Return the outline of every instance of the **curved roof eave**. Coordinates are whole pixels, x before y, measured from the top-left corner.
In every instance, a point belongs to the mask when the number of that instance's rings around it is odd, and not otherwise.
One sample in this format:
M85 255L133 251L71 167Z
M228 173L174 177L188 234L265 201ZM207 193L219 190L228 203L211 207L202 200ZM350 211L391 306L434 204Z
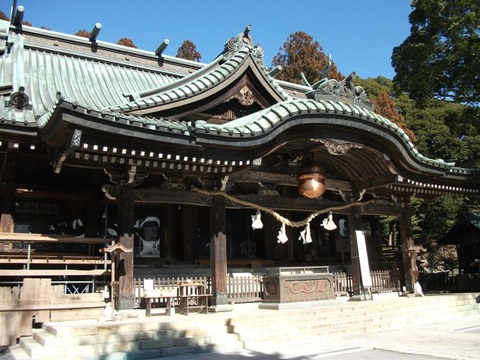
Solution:
M139 138L139 132L142 132L141 139L152 141L159 143L172 143L177 145L188 144L195 147L194 139L189 132L189 124L184 122L168 119L163 119L147 117L140 117L127 114L101 111L96 110L66 101L59 101L54 109L43 117L38 120L39 131L43 140L48 142L57 136L63 136L56 132L57 123L59 118L64 117L64 113L73 113L74 117L68 117L68 121L74 124L80 128L88 128L96 132L102 132L107 134L120 133L126 137Z
M217 145L232 146L233 142L239 141L245 146L258 146L261 136L271 138L278 135L276 129L285 130L286 123L290 120L308 116L313 120L303 120L303 123L319 123L316 115L320 115L326 119L329 119L324 115L329 115L340 118L332 123L331 120L326 120L330 125L344 127L348 126L359 131L366 126L369 128L364 131L371 137L384 137L381 141L385 141L385 135L390 135L391 143L399 157L404 159L405 164L410 166L412 170L430 172L437 175L446 173L455 174L468 174L480 172L474 169L456 168L453 163L449 163L439 159L432 159L420 154L404 131L391 121L371 111L361 107L344 103L340 101L328 101L300 100L296 99L279 103L252 115L223 124L208 124L202 123L194 124L195 133L198 143L213 143ZM375 128L380 129L374 132Z

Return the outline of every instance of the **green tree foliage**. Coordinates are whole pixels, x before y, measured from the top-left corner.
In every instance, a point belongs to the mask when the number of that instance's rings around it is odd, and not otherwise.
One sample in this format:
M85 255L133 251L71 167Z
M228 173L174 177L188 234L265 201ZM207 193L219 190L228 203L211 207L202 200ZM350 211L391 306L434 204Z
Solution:
M421 154L434 159L455 160L458 166L473 168L480 168L480 108L467 106L454 102L431 99L423 102L422 107L417 106L416 102L409 98L405 92L395 95L392 81L383 77L364 79L356 78L355 83L366 90L370 100L375 106L375 111L395 123L407 133Z
M282 71L276 75L276 79L287 81L294 83L301 84L301 73L303 73L308 81L312 84L320 80L327 65L328 57L323 51L322 47L318 42L313 40L313 37L303 32L297 32L290 35L289 37L272 61L272 67L282 66ZM344 77L338 70L336 65L332 62L326 78L340 80Z
M421 102L433 97L441 99L473 104L480 102L480 74L478 70L480 66L480 2L476 0L413 0L412 5L413 10L409 17L411 28L411 35L399 46L393 49L392 64L396 72L394 79L397 89L408 92L411 98Z
M189 40L185 40L179 48L178 48L176 57L188 60L195 61L200 61L201 57L201 54L197 51L196 46L193 42Z
M118 45L122 45L127 47L136 48L138 47L133 43L134 42L130 39L125 37L123 38L121 38L117 43Z
M480 168L480 129L475 124L480 123L480 109L467 107L461 104L437 100L431 100L426 102L422 108L414 107L403 108L402 111L407 121L408 125L416 134L416 146L420 153L431 158L437 159L452 160L459 166L473 168Z
M465 206L464 199L460 197L445 196L429 201L415 202L416 214L415 218L418 224L414 233L414 238L416 243L422 245L426 250L425 256L431 271L445 270L450 271L459 266L456 258L442 247L441 240L456 222L460 220L459 216L466 211Z

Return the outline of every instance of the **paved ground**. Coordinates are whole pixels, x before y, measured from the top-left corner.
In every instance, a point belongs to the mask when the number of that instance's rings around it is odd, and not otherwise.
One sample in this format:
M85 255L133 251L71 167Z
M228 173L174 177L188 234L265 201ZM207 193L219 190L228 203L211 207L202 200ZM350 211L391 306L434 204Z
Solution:
M421 360L444 359L456 359L465 360L480 359L480 315L460 319L409 328L359 335L337 336L325 336L306 339L301 343L290 343L287 338L280 344L266 345L234 352L199 354L175 357L176 360L251 360L272 359L311 360L316 359L339 360L404 360L408 359Z

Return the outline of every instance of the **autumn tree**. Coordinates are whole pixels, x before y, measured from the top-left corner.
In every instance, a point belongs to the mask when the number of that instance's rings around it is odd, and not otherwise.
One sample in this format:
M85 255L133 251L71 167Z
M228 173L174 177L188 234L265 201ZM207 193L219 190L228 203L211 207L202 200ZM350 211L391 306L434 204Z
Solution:
M188 60L195 61L200 61L201 57L201 54L196 50L196 46L193 42L189 40L185 40L179 48L178 48L176 57Z
M0 11L0 20L9 21L10 21L10 20L6 14L4 12ZM24 21L23 20L22 25L31 26L33 25L31 23L27 21Z
M323 51L323 49L319 43L313 40L313 37L303 32L297 32L290 35L289 37L272 61L272 67L282 66L282 71L275 75L277 79L301 84L301 74L303 73L306 79L313 84L322 78L322 74L327 67L328 57ZM326 78L340 80L345 77L337 70L337 67L332 61Z
M73 35L86 38L89 38L90 34L90 32L84 29L78 31Z
M433 97L446 100L452 100L463 103L478 104L480 100L480 44L480 2L476 0L413 0L412 5L413 10L409 17L411 28L411 34L401 45L393 49L392 64L396 72L394 79L397 89L408 92L411 98L421 102Z
M402 129L409 137L412 142L416 141L415 133L409 127L400 107L397 103L398 98L395 97L393 89L393 81L381 76L376 78L363 79L359 78L355 79L355 85L361 86L367 92L368 98L374 106L374 112L390 120Z
M398 108L395 102L386 91L381 91L378 95L373 101L375 112L380 115L388 119L394 123L398 126L409 136L410 140L415 141L415 134L408 126L403 115L398 111Z
M117 43L118 45L122 45L127 47L136 48L138 47L133 43L134 42L130 39L125 37L123 38L121 38Z

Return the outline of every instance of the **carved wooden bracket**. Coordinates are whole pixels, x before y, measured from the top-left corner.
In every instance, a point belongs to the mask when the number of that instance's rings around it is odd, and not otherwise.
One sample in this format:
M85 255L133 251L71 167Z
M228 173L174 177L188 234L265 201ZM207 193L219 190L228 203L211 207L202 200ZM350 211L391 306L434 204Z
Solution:
M142 184L144 179L149 175L149 173L141 172L137 171L137 166L131 166L127 169L108 170L104 169L105 173L109 176L110 180L113 184L122 185L129 185L133 187Z
M335 155L344 155L352 148L364 148L364 145L355 143L349 143L341 141L339 141L331 139L311 139L312 141L319 142L325 145L326 148L330 154Z

